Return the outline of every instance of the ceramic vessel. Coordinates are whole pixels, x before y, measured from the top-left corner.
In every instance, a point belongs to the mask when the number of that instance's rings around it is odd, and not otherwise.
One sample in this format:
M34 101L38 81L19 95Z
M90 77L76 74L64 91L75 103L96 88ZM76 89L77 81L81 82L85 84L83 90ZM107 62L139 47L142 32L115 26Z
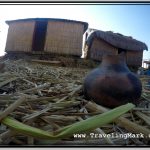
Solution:
M129 102L134 103L132 104L137 104L139 103L139 99L141 95L142 90L142 86L141 82L137 76L129 70L129 69L126 64L125 53L120 53L122 54L115 55L111 55L103 56L102 62L100 66L89 73L86 77L84 83L84 94L86 98L94 101L98 104L108 107L112 108L121 105L125 104Z

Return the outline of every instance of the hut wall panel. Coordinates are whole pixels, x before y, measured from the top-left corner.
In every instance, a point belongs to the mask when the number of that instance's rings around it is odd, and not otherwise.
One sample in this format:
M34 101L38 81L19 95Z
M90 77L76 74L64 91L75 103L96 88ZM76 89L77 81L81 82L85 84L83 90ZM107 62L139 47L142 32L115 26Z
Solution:
M130 66L139 66L140 67L142 65L143 51L128 51L126 55L127 64Z
M10 24L8 32L6 47L7 48L5 48L7 52L10 51L18 51L27 52L31 51L32 47L32 41L34 29L35 22L33 21L31 22L19 22Z
M114 47L109 44L108 44L102 40L97 40L96 37L93 41L93 43L92 43L90 51L88 50L90 54L90 58L96 60L100 61L102 60L102 56L106 54L112 54L116 55L118 53L117 48Z
M68 54L80 56L82 55L82 44L83 34L84 26L81 24L76 23L60 22L48 22L48 25L46 38L44 51L46 52L50 52L58 54Z

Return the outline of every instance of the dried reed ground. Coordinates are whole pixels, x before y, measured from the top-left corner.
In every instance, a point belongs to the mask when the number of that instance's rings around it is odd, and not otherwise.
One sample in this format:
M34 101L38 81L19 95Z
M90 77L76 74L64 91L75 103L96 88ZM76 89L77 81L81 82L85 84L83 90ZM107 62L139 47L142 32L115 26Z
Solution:
M107 111L107 109L101 106L97 105L93 102L89 102L85 100L82 91L82 84L85 76L92 68L70 67L60 67L59 65L49 64L43 64L29 61L21 60L8 60L1 60L5 65L0 74L0 107L1 111L6 113L2 115L10 114L8 115L12 117L23 123L51 132L55 131L60 128L88 118L97 114ZM130 112L127 113L122 117L116 120L112 123L91 131L98 134L109 134L124 135L128 133L133 133L137 134L142 133L147 136L150 135L150 97L149 82L148 84L150 78L146 76L142 76L141 80L143 84L143 92L141 98L141 102L139 106L135 108ZM112 145L149 145L149 137L145 138L129 138L125 139L121 138L92 138L80 139L72 137L53 142L55 141L42 140L38 138L35 138L20 134L13 131L7 127L1 124L0 131L1 145L68 145L100 145L98 146L105 145L105 146ZM15 103L13 111L9 110L6 112L7 108L14 103ZM25 101L20 100L17 104L15 102L19 100L23 96L27 97Z

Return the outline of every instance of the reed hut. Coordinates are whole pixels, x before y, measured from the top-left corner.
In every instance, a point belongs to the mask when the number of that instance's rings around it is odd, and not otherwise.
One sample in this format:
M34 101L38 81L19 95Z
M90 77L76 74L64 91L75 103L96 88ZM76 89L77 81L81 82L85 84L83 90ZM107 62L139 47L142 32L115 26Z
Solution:
M9 26L7 38L5 51L8 53L13 53L13 52L17 53L22 52L35 54L38 53L46 53L65 54L70 55L81 56L82 54L82 47L83 35L85 31L86 31L88 27L88 23L79 21L69 20L64 19L44 18L29 18L27 19L23 19L7 21L6 22Z
M135 67L139 67L142 65L143 51L144 50L148 50L148 48L146 44L142 42L132 38L131 36L125 36L119 33L115 33L111 31L106 31L106 32L99 30L95 30L90 29L90 34L88 30L87 34L88 33L85 43L84 50L84 58L89 58L97 61L101 61L103 55L110 54L116 55L122 51L125 51L126 53L126 59L127 65Z

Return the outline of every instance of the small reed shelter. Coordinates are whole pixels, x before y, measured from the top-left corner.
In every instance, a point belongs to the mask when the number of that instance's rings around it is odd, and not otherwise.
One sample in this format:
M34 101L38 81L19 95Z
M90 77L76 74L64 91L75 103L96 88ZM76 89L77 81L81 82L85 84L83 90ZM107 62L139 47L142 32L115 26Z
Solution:
M7 21L6 22L9 26L7 38L5 51L8 53L20 53L20 52L36 54L36 53L41 54L45 53L64 54L78 56L82 56L82 49L83 35L87 29L88 27L88 23L79 21L69 20L65 19L43 18L30 18L26 19L23 19Z
M147 70L149 68L150 70L150 60L146 60L144 61L143 62L143 67L144 65Z
M84 58L92 59L97 61L101 61L103 55L111 54L116 55L120 53L121 51L125 51L126 53L126 61L128 66L139 68L142 64L143 52L143 50L148 50L148 48L146 44L133 38L129 36L125 36L119 33L115 33L111 31L104 31L92 29L89 29L86 33L86 38L84 48L83 50L84 54Z

